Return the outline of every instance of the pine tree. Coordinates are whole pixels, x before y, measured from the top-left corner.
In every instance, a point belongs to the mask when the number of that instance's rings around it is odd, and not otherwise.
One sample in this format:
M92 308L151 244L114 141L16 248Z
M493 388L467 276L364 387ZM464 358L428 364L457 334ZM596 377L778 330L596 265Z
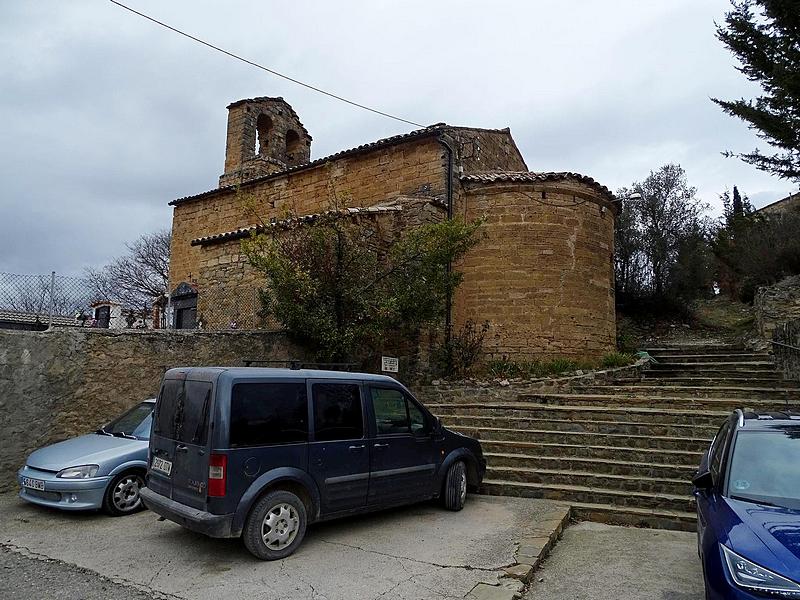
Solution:
M726 14L726 26L717 26L717 36L739 60L742 66L737 69L750 80L760 84L765 94L753 100L744 99L729 101L713 99L726 113L746 121L750 128L757 130L758 136L781 151L767 156L756 149L749 153L737 154L742 160L760 169L794 181L800 181L800 2L796 0L732 0L733 10Z

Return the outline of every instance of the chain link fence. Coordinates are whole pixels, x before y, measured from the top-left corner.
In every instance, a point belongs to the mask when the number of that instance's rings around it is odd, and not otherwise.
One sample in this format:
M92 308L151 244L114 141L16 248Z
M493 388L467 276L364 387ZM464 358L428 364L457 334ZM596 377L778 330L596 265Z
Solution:
M48 275L32 274L19 274L0 272L0 328L9 329L43 331L49 327L97 327L118 329L127 328L153 328L155 312L150 304L139 307L128 307L107 298L100 298L87 278L57 275L54 271ZM164 327L166 322L160 322L155 325ZM163 314L160 320L165 321Z
M102 297L89 278L58 275L54 272L47 275L35 274L19 274L0 272L0 329L45 330L49 327L90 327L114 329L170 329L243 330L274 329L279 325L264 315L257 285L211 285L199 287L183 284L174 290L170 301L165 297L139 302L139 306L130 306L112 298Z

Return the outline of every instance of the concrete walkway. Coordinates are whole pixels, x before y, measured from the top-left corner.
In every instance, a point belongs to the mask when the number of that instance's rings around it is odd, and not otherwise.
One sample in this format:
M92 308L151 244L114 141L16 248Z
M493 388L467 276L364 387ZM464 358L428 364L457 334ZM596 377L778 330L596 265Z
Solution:
M238 540L215 540L193 533L167 521L159 521L148 511L116 519L99 514L69 514L24 504L15 495L0 496L0 547L12 553L34 560L53 559L65 567L65 587L73 565L153 597L181 600L208 600L222 598L345 600L454 598L485 597L488 590L494 598L511 598L505 568L516 563L522 540L534 538L536 525L547 521L564 508L547 501L470 495L464 510L455 514L430 503L312 526L301 548L292 556L282 561L264 562L254 559ZM0 597L10 597L9 590L25 583L13 580L14 568L8 568L0 583ZM62 598L58 589L45 589L39 598ZM25 562L25 577L35 577L35 565Z
M537 572L525 600L687 600L701 600L704 596L701 567L697 555L696 534L685 532L630 528L583 522L566 529L562 538Z

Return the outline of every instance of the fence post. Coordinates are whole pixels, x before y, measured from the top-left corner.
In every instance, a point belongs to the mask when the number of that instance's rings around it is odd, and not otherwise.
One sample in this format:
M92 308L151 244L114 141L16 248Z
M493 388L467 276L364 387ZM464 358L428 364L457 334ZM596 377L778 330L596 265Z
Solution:
M52 329L52 323L53 317L55 296L54 292L56 273L55 271L51 271L50 294L49 310L48 321L48 329Z

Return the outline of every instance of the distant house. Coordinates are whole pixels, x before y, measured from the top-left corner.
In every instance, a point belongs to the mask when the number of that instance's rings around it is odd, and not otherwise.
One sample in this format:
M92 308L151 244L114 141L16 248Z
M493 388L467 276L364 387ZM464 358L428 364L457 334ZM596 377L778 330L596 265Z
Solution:
M0 310L0 329L13 330L42 331L48 329L48 323L51 319L45 314L31 312L4 310ZM55 326L79 326L80 324L75 317L58 316L54 315L51 322Z
M784 214L791 211L800 211L800 192L799 192L777 201L760 208L757 212L770 216Z

